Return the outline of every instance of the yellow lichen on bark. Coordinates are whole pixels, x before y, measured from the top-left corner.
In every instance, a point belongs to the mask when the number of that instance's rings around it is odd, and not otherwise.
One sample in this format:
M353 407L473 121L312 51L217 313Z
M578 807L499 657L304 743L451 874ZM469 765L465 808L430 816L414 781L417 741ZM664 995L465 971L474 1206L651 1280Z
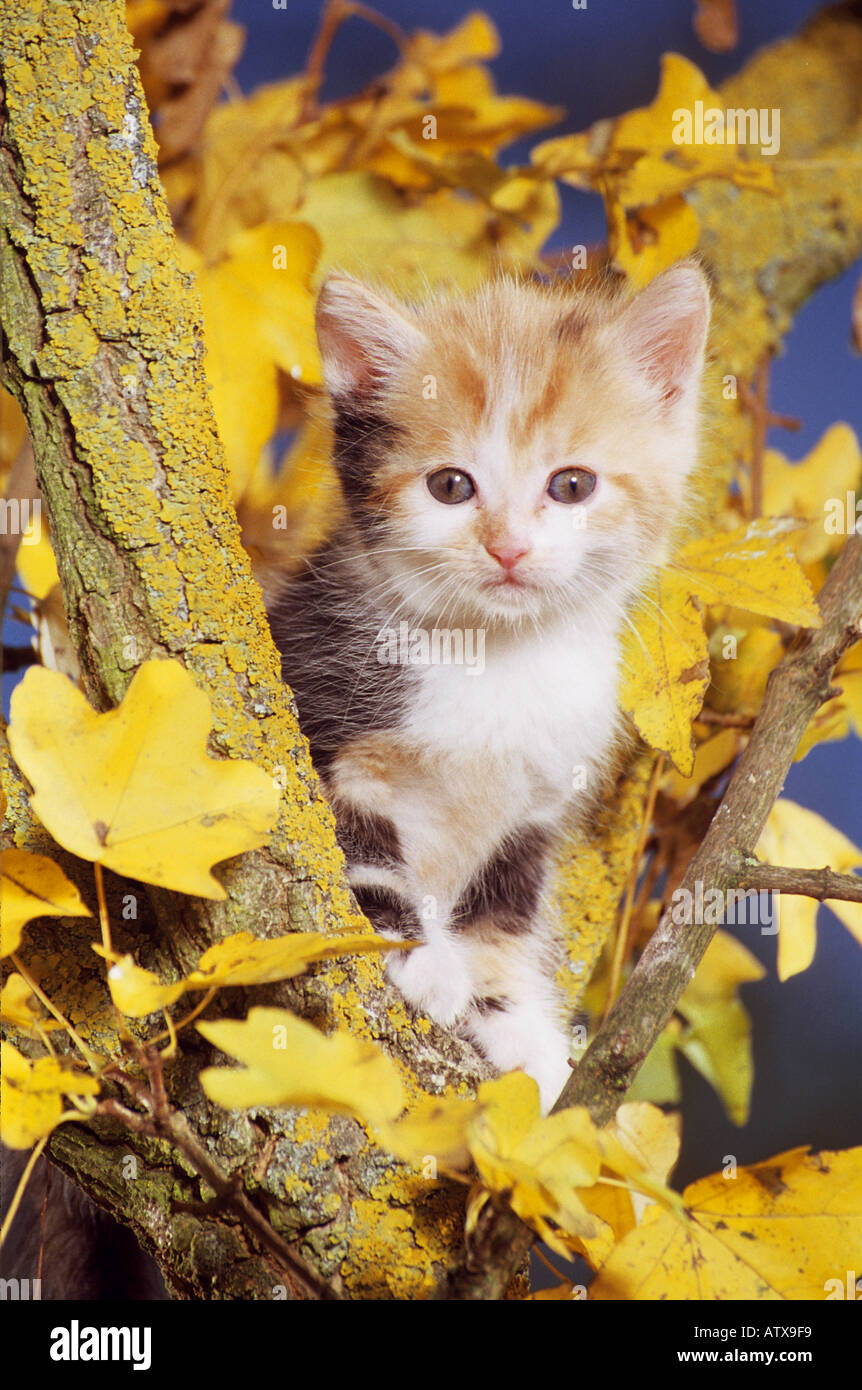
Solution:
M118 700L133 669L150 654L178 654L200 678L212 699L216 742L223 751L281 771L284 812L275 840L296 867L297 877L317 882L336 920L349 911L328 810L321 798L280 672L259 592L242 549L205 385L198 295L189 278L178 270L174 238L155 168L155 148L141 95L121 3L93 0L88 4L5 6L2 52L9 119L7 137L23 169L19 201L4 188L4 209L11 249L23 257L43 311L37 324L28 311L6 314L6 330L37 444L64 588L78 636L95 625L87 660L90 693L98 700ZM53 392L64 409L68 447L73 451L91 526L121 558L121 565L99 572L103 550L89 556L78 509L63 495L56 444L43 417Z

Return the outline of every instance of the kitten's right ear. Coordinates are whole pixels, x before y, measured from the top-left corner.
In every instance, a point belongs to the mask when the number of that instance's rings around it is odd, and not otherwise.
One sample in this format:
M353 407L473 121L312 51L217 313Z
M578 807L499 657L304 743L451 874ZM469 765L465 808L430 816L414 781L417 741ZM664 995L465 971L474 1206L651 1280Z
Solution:
M317 301L316 324L326 385L334 397L365 395L382 383L400 361L420 348L424 342L423 334L402 310L359 282L344 274L333 274L324 283Z
M661 409L672 409L678 400L689 398L698 384L703 363L710 316L710 299L706 276L696 262L689 260L680 262L656 276L627 306L621 320L624 339L629 351L656 391Z

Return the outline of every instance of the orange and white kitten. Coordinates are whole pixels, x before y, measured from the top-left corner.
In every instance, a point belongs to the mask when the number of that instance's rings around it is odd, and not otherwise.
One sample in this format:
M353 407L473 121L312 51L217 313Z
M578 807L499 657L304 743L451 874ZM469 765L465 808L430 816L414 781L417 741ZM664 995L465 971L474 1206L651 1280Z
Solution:
M569 1032L553 977L558 958L545 897L547 865L561 838L589 814L583 786L601 795L621 738L616 691L620 636L626 613L677 518L696 455L698 397L709 315L706 277L689 261L665 272L634 298L503 281L490 283L468 298L436 298L415 307L402 304L342 275L330 277L318 300L318 334L334 417L337 467L346 504L343 526L280 593L270 614L285 673L334 811L357 899L378 930L422 942L413 952L388 959L387 970L410 1004L466 1036L502 1071L520 1067L535 1078L548 1109L568 1076Z

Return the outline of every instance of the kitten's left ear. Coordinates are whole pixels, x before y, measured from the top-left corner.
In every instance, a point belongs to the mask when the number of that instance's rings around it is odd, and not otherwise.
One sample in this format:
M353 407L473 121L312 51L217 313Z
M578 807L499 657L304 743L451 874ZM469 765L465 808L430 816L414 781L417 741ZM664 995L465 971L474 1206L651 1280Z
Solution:
M627 349L655 387L662 409L668 409L697 388L703 364L710 314L710 300L706 276L694 261L686 261L670 268L659 275L633 300L623 313L622 322Z
M316 324L326 385L334 397L366 394L384 381L403 358L415 352L425 343L421 331L400 309L360 282L344 274L333 274L325 282L317 301Z

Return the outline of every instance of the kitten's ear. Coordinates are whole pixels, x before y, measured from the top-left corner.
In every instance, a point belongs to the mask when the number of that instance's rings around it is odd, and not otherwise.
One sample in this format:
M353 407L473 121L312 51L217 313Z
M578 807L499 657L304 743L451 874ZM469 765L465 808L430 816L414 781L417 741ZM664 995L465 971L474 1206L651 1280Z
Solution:
M368 393L383 381L403 358L422 347L424 339L419 329L401 310L361 283L343 274L334 274L325 281L317 302L316 325L326 385L335 397Z
M631 303L623 313L622 324L627 348L655 388L663 409L668 408L696 388L702 368L710 315L710 301L706 275L692 260L672 267L657 276Z

